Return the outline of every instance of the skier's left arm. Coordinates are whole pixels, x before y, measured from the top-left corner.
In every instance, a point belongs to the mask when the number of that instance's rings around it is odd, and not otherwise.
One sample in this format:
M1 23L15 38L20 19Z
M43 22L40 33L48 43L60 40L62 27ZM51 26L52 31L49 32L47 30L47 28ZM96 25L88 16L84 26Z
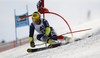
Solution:
M50 31L51 31L50 28L48 21L44 19L43 22L46 29L46 30L45 34L48 35L49 35Z

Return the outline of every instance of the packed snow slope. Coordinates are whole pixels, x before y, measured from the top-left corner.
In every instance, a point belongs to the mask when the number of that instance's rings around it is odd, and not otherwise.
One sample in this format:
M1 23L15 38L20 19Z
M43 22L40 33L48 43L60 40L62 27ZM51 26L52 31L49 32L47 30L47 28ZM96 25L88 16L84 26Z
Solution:
M73 30L77 30L89 28L92 28L92 30L88 31L86 31L74 34L74 37L71 39L75 39L79 38L83 40L81 40L76 42L72 40L70 41L72 42L66 45L51 49L49 49L33 53L27 53L27 48L30 48L29 44L26 44L22 46L8 50L0 53L0 58L100 58L100 19L98 20L96 20L88 21L84 23L79 25L80 26L75 26L75 27L71 29ZM36 45L37 44L42 42L36 41ZM35 48L46 46L44 45L43 46L39 46Z

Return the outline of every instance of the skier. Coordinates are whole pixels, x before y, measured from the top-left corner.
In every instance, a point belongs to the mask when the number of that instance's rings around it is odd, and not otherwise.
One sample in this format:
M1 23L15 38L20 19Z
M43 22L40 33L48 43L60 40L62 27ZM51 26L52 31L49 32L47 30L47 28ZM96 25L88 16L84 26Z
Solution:
M38 11L41 11L41 7L44 7L40 4L42 4L42 0L39 0L38 4L37 2L37 7Z
M30 45L31 47L35 47L35 43L34 43L34 36L33 35L34 35L34 30L36 30L39 34L37 35L37 37L36 37L40 41L46 42L50 44L55 40L57 40L57 37L56 37L57 36L53 28L49 25L48 21L46 19L43 18L42 20L40 13L39 12L35 12L32 14L32 20L33 22L31 23L31 25L30 25L30 30L29 30L29 40L30 40ZM48 37L54 37L54 38L50 38L48 39ZM55 36L55 37L54 36Z
M42 14L45 12L49 12L50 11L46 8L44 8L43 3L43 1L41 0L39 0L38 4L37 2L37 7L38 11Z

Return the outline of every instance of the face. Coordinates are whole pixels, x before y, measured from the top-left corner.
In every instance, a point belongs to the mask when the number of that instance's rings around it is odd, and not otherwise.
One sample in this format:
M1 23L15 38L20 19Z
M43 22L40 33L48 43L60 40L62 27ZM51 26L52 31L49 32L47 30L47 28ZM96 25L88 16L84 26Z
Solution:
M32 20L36 23L34 24L39 24L41 22L39 21L41 20L37 19Z
M40 19L39 21L35 21L35 24L39 24L40 23Z

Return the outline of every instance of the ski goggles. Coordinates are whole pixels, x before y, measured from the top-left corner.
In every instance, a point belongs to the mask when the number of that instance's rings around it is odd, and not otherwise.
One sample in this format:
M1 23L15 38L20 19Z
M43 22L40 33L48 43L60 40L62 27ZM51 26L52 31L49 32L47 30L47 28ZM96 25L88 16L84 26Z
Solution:
M38 22L40 20L38 19L31 19L35 22Z

